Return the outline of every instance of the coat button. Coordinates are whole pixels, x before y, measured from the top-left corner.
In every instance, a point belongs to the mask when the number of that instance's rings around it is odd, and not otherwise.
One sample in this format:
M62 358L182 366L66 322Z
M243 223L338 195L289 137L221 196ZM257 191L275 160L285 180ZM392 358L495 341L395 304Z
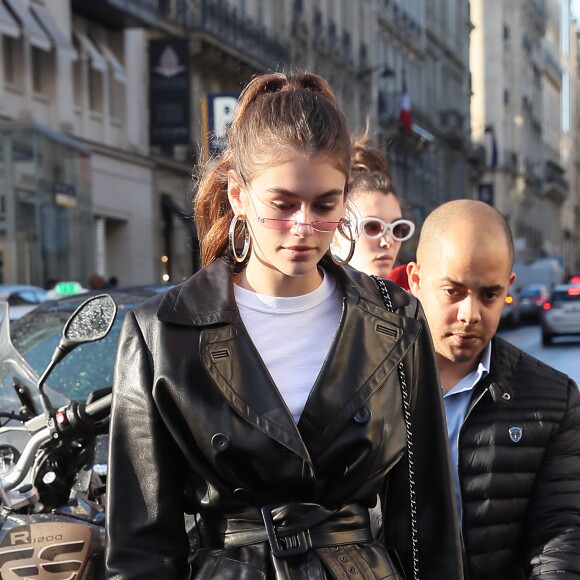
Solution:
M354 417L354 419L357 423L361 424L365 424L366 423L370 420L371 416L371 411L367 406L363 406L362 408L358 410Z
M212 447L217 451L225 451L229 446L230 440L228 436L222 433L217 433L212 436L211 443Z

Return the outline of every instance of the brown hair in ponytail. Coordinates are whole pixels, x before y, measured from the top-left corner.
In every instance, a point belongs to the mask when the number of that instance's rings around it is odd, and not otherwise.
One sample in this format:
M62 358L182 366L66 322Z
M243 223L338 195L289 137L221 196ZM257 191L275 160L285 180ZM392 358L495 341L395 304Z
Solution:
M352 151L351 174L352 178L349 186L349 190L353 197L362 192L377 191L386 194L392 194L398 197L397 193L392 180L392 173L387 158L377 146L371 143L368 137L368 132L353 139Z
M228 246L228 230L233 214L227 195L228 171L234 169L250 181L264 169L284 163L290 151L300 151L307 155L325 155L348 178L351 160L351 145L345 117L338 107L334 93L328 83L320 76L310 73L287 75L280 73L272 73L254 77L242 92L229 132L227 149L217 159L207 164L202 172L194 202L194 215L201 248L202 266L207 265L225 253Z

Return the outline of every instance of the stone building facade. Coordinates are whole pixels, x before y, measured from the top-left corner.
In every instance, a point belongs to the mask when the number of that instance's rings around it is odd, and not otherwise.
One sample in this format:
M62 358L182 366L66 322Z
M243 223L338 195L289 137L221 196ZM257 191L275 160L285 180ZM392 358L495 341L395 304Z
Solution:
M576 135L578 121L575 103L577 79L577 46L576 23L571 19L569 0L542 0L507 2L496 0L471 0L471 19L474 25L471 48L471 66L473 89L471 116L474 140L489 148L495 146L494 162L488 165L478 184L480 192L491 192L494 205L508 217L515 239L517 260L528 261L543 257L554 257L562 261L565 272L578 271L580 258L576 223L578 218Z
M568 132L559 124L563 92L575 95L577 40L569 21L569 51L561 50L565 29L555 15L564 0L506 2L487 0L465 0L145 0L0 0L0 281L42 284L51 278L86 281L92 273L118 277L121 285L181 280L199 267L198 248L190 212L197 167L221 147L238 93L254 74L273 70L318 72L331 82L354 134L367 129L389 156L397 189L406 202L406 213L419 224L434 207L447 200L474 196L490 201L509 216L522 252L568 253L570 262L577 246L575 222L580 213L574 195L578 162L574 160L577 109L572 110ZM398 120L405 92L411 107L411 125L405 131ZM402 257L411 258L415 247L409 242ZM181 101L173 100L171 87L179 87ZM499 153L494 157L489 146L493 135Z

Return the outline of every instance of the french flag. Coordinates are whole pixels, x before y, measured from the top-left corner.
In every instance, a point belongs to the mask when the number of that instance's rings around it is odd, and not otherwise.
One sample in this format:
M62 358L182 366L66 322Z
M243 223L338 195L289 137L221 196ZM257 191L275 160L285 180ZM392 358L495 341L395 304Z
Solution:
M401 99L400 111L399 116L399 124L404 132L408 134L411 133L412 127L411 101L407 86L406 81L407 80L403 79L403 89Z

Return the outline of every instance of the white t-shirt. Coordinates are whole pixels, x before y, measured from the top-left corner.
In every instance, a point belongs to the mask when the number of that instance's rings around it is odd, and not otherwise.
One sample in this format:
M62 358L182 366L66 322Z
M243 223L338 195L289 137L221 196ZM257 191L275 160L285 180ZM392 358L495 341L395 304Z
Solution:
M301 296L291 297L275 297L256 293L234 285L234 295L245 327L296 422L298 422L310 392L319 374L340 322L342 307L342 298L335 281L332 277L325 273L323 281L314 291Z

